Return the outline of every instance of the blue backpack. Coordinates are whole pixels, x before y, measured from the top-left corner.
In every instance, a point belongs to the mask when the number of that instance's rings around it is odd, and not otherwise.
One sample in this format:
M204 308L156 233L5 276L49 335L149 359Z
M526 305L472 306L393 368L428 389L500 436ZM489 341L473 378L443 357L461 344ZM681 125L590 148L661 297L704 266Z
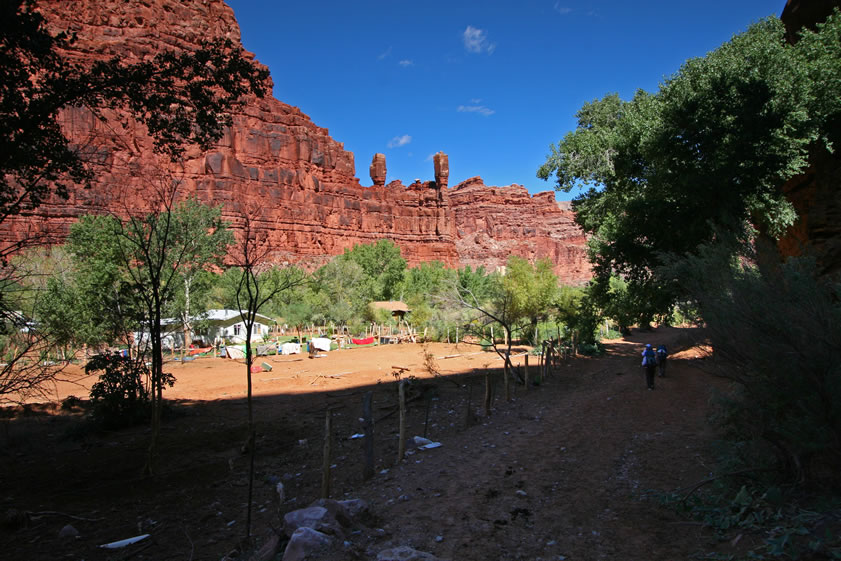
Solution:
M667 355L668 355L667 351L665 347L661 345L657 350L657 357L658 361L666 359Z
M655 364L656 360L654 351L651 349L646 349L643 356L645 360L645 365L650 365Z

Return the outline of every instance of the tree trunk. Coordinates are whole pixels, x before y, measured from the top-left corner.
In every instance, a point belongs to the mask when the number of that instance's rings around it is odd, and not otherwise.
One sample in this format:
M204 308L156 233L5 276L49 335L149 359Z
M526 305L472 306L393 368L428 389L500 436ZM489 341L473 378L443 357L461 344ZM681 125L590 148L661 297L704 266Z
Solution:
M158 450L158 440L160 432L160 424L162 409L163 364L161 332L161 306L156 303L151 307L149 315L150 335L152 346L152 364L150 376L151 389L150 394L152 411L150 443L147 452L147 459L143 471L143 475L152 476L155 472Z
M250 458L247 511L246 532L246 538L250 540L251 534L251 525L253 501L254 465L255 458L256 436L253 414L252 385L252 374L251 369L253 361L251 343L251 334L253 327L253 322L249 313L249 320L245 322L246 330L246 344L247 390L248 426L248 435L247 446Z

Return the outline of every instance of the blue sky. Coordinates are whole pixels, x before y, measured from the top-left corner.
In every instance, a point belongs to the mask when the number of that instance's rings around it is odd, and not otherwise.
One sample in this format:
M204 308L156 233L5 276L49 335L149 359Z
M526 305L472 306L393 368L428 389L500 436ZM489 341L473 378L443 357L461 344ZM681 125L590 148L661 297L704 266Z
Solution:
M449 155L450 186L479 174L488 185L522 184L532 193L553 189L553 185L535 177L552 144L575 128L575 114L582 104L615 91L626 100L638 89L653 91L687 59L704 55L760 19L781 13L785 0L710 0L706 2L602 0L488 0L483 2L383 0L284 2L272 0L228 0L240 24L244 46L271 70L276 98L299 108L355 154L356 175L364 186L371 184L367 169L375 152L385 153L389 180L400 179L405 183L434 179L431 155L440 150ZM558 200L567 200L575 194L557 193Z

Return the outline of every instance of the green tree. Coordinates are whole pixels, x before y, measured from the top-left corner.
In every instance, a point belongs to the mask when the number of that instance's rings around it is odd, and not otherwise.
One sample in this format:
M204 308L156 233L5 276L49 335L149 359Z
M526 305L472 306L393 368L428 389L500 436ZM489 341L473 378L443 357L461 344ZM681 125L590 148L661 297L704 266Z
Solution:
M159 202L162 209L129 216L123 219L112 216L90 216L71 226L68 246L77 260L77 266L91 276L97 275L89 269L107 265L110 271L104 282L96 282L92 289L104 288L103 292L95 292L85 295L88 302L97 304L104 315L127 308L136 311L139 323L149 334L151 348L150 395L152 406L152 434L145 472L151 474L154 470L163 399L163 388L171 379L163 371L162 338L162 322L164 313L172 302L179 285L180 272L186 268L194 271L199 263L208 266L224 253L228 237L216 233L225 227L217 212L198 210L195 201L188 200L174 204L175 190L165 186L161 191ZM118 285L112 284L111 279L117 279Z
M449 269L440 261L423 262L415 267L406 269L400 293L400 300L404 300L411 310L410 320L415 327L427 326L435 319L442 315L440 297L457 277L457 270Z
M548 317L553 310L553 305L558 289L557 279L552 270L551 262L540 260L535 266L524 259L513 256L509 259L505 275L491 275L485 278L479 278L471 271L465 270L451 283L448 295L449 305L458 306L466 312L464 323L468 331L483 340L492 326L504 332L503 345L499 346L496 335L490 340L494 351L503 359L506 378L506 392L508 392L508 374L511 368L510 356L515 337L529 327L534 328L540 319Z
M105 110L116 110L142 124L152 137L156 151L176 161L190 144L207 148L217 141L231 121L230 111L241 103L248 92L263 97L269 73L246 57L241 47L228 40L215 41L190 52L162 52L148 60L130 64L119 58L84 65L69 61L65 53L73 47L74 37L70 32L50 33L34 2L30 0L11 0L0 4L0 224L9 217L37 207L52 194L67 198L70 183L89 184L95 173L94 156L71 144L61 127L59 117L61 111L68 108L84 108L96 117L105 118ZM18 270L8 265L8 256L40 241L28 236L22 242L0 246L0 317L12 317L15 308L4 288L19 284ZM20 371L23 355L5 361L0 372L0 379L14 379L33 385L50 378L45 372Z
M558 280L553 271L553 265L551 261L544 259L539 260L533 265L522 257L512 256L508 260L505 274L502 280L504 290L511 293L512 317L521 318L527 322L529 327L527 335L536 343L533 339L536 334L539 322L546 319L551 315L558 291Z
M389 240L381 240L373 244L356 245L351 249L345 251L341 259L352 261L360 266L368 279L368 300L373 301L391 300L398 296L397 291L401 284L406 267L406 261L402 257L399 247Z
M463 290L473 294L476 300L480 302L486 301L491 295L495 287L495 280L497 275L488 273L482 265L473 270L470 266L465 266L457 271L457 284Z
M310 298L311 308L313 317L318 317L325 322L331 321L340 324L347 324L360 320L370 297L372 282L360 264L356 261L339 256L332 259L324 266L317 270L313 276L313 288L315 292Z
M193 317L197 309L202 311L202 305L206 300L208 285L209 266L221 266L225 251L234 241L233 235L221 218L221 207L213 207L203 204L192 198L188 198L176 207L179 223L178 228L184 232L196 232L206 227L206 236L192 236L184 241L187 254L191 256L189 260L181 262L178 268L179 279L184 290L175 290L168 311L172 316L180 318L183 329L184 343L182 350L190 346L190 334L194 327Z
M713 245L703 247L695 256L671 264L698 305L705 327L703 334L715 351L709 366L715 373L735 382L734 389L721 404L720 419L738 459L752 469L760 465L771 465L793 482L803 483L812 478L827 478L820 487L839 483L832 468L841 458L841 335L837 327L841 319L838 284L818 277L814 260L809 258L791 259L782 264L756 266L755 248L747 248L739 259Z
M38 206L52 192L66 199L68 182L88 182L95 172L87 165L84 153L71 145L59 123L59 112L66 107L84 107L99 117L104 109L124 109L150 132L157 151L177 159L189 143L207 148L220 138L225 127L230 124L230 112L248 92L264 95L268 73L244 56L241 48L228 40L209 43L192 52L163 52L146 61L129 64L119 57L85 66L68 61L62 50L73 48L74 36L69 31L51 35L42 16L31 0L9 0L0 7L0 165L0 223L9 216Z
M554 176L559 189L569 191L573 186L590 185L590 189L573 202L578 224L590 235L595 282L602 287L592 294L604 308L611 278L619 274L628 284L628 290L636 295L639 315L651 317L667 314L682 293L679 282L658 271L666 256L693 254L700 244L716 242L735 248L755 235L755 229L776 237L796 219L793 209L778 187L805 167L809 150L826 150L832 137L829 124L837 121L841 104L837 95L827 93L827 84L838 84L838 48L839 19L836 14L817 34L807 33L795 47L786 43L782 24L776 17L761 21L704 57L689 60L653 94L640 91L628 102L611 95L584 105L578 113L578 127L554 147L537 175L545 180Z
M254 358L252 335L259 311L276 296L304 282L306 278L302 270L294 267L285 268L269 267L268 258L272 248L265 233L258 230L255 225L260 219L260 209L250 209L240 203L241 226L234 254L236 259L236 270L240 274L236 292L236 302L245 326L245 346L248 417L248 431L246 447L250 454L250 460L246 530L246 539L250 539L252 514L256 437L252 393L252 370Z

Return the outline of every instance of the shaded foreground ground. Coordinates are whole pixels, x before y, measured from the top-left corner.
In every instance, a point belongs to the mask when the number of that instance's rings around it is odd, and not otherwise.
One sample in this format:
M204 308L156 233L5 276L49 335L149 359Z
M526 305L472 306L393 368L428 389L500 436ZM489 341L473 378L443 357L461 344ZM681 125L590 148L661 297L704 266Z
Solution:
M326 358L271 357L272 371L254 374L258 430L253 533L261 538L280 525L279 514L308 505L320 494L324 414L328 407L334 410L333 498L364 498L371 503L372 519L348 540L348 546L324 559L375 559L378 551L403 544L452 560L519 559L634 559L673 560L723 547L710 534L658 505L655 494L692 486L712 471L708 446L713 436L705 421L710 391L721 382L697 369L701 353L691 346L689 330L663 328L611 343L605 357L572 359L538 388L517 387L511 402L504 401L498 359L469 345L402 345L332 352ZM219 559L235 550L245 531L248 457L240 452L246 433L245 366L220 359L204 359L168 368L179 380L167 396L178 401L164 427L158 476L139 479L149 435L145 428L102 434L87 432L74 416L37 414L47 406L34 406L28 415L4 421L0 437L0 513L29 512L28 519L14 518L0 532L0 557L7 559ZM428 437L443 444L439 449L413 452L395 468L397 438L396 395L392 366L409 367L415 399L409 408L409 435L423 435L426 418ZM361 400L366 390L373 390L377 468L373 480L362 481L362 440L348 438L361 430ZM655 391L646 391L639 360L642 343L666 343L675 353ZM114 554L96 546L143 533L152 534L150 539ZM489 371L498 387L489 417L482 407L485 373ZM87 395L79 385L59 385L57 395ZM79 538L58 538L60 529L70 523L80 532ZM278 506L274 491L276 481L285 483L286 501ZM425 366L425 349L442 376L433 377Z

